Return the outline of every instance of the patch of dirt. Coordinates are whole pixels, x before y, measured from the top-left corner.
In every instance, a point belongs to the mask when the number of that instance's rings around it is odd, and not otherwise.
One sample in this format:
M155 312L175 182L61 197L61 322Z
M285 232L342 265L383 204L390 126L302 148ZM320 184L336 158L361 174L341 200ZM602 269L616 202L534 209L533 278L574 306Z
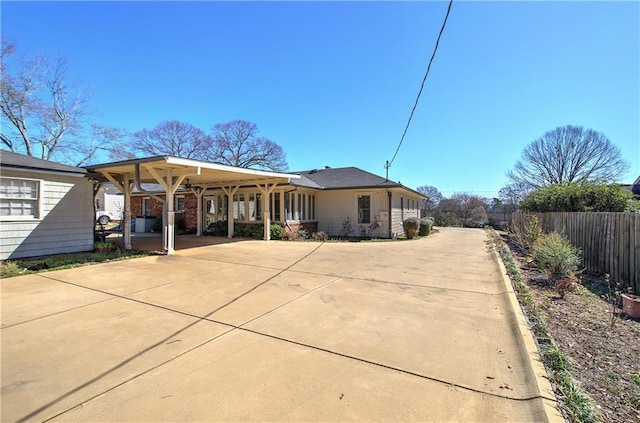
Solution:
M514 256L519 260L522 271L533 294L544 313L548 330L558 347L570 358L573 376L597 404L606 422L640 422L640 322L631 319L622 314L618 302L613 306L609 300L609 292L607 280L597 275L581 275L582 285L562 299L557 293L535 269L530 266L522 252L508 243Z

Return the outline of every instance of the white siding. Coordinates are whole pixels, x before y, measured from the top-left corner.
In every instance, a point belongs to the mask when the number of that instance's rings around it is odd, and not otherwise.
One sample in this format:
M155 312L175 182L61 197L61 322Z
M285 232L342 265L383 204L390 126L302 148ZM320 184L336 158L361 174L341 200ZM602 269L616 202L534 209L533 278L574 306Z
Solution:
M0 221L0 259L36 256L71 252L88 251L93 249L94 226L93 197L92 183L87 179L82 177L48 174L29 173L3 169L2 176L8 178L41 179L43 196L40 203L42 208L38 219L28 220L13 220L6 218Z
M318 230L333 236L340 236L343 223L348 216L354 229L352 236L359 236L361 228L369 226L365 224L358 224L358 212L357 199L358 195L371 195L371 219L380 218L380 211L388 211L388 203L386 190L374 190L330 190L317 192L317 205L316 205L318 225ZM380 220L380 227L372 234L377 237L388 237L388 220Z
M405 197L401 197L398 193L393 193L392 198L392 229L393 237L404 236L404 231L403 227L402 222L404 218L404 211L401 205L401 199L403 202Z
M123 213L124 209L124 195L118 194L104 193L104 207L105 211L111 212L116 219L120 219Z
M392 229L394 236L404 236L405 234L402 222L407 219L413 217L419 218L419 197L415 196L409 196L405 193L394 192L392 199L392 216L393 220Z

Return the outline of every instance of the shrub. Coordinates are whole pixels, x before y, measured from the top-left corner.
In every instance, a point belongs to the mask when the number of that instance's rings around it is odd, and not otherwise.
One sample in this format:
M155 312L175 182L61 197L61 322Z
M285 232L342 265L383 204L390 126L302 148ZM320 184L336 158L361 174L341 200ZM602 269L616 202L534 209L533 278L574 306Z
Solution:
M98 253L106 253L116 251L118 250L118 246L114 243L106 241L99 241L94 243L94 251Z
M353 233L354 229L350 217L346 217L342 223L341 231L340 232L340 236L343 240L347 238Z
M403 222L403 227L406 235L408 239L411 239L415 237L420 227L420 220L417 218L413 217L411 218L405 219Z
M321 231L317 232L314 232L312 235L312 239L321 241L325 241L328 240L329 237L328 236L325 232Z
M580 250L570 244L566 237L556 232L552 232L541 236L535 243L532 250L532 258L537 265L539 270L554 282L561 279L567 278L572 279L575 271L580 263Z
M542 235L543 231L537 215L528 213L523 213L523 223L522 228L516 224L511 224L511 234L513 239L523 252L529 253L536 242Z
M218 221L210 223L207 227L205 231L206 235L219 236L227 236L228 232L228 223L225 219L224 221Z
M271 239L276 240L283 240L284 228L280 225L276 223L270 225L270 233Z
M258 239L263 239L264 235L264 228L263 224L236 223L234 226L234 236L236 237Z
M427 236L430 234L433 224L433 220L430 218L423 218L420 220L419 235L422 236Z
M455 226L459 226L459 222L457 218L454 213L450 212L442 211L436 211L434 214L434 225L440 227Z
M628 190L617 184L588 183L580 184L571 183L564 185L554 184L536 189L524 198L520 206L524 211L539 212L621 212L628 210L632 205L633 194Z

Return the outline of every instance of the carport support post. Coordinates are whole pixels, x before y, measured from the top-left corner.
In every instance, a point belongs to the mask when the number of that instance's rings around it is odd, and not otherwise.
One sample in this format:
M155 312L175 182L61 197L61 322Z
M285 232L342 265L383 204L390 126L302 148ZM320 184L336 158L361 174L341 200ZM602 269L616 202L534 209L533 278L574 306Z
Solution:
M203 222L202 209L202 201L206 188L195 187L190 189L196 197L197 201L197 229L196 236L202 236L202 226Z
M124 200L123 225L122 229L124 246L125 250L132 250L131 235L131 196L135 186L129 179L126 179L123 187L124 189Z
M233 196L238 190L240 186L229 186L228 188L223 186L222 189L228 197L227 207L228 215L227 217L228 221L228 233L227 238L232 238L234 234L233 208Z
M133 179L130 175L125 175L122 180L118 180L112 175L104 171L100 173L115 186L114 187L124 194L124 211L123 215L122 228L124 247L127 251L132 249L131 238L131 196L135 187Z
M262 194L263 225L264 229L263 238L265 240L270 240L270 195L273 191L276 188L277 184L265 184L264 187L260 185L256 185Z
M164 177L160 175L159 171L148 165L147 169L150 173L161 185L165 190L165 203L166 217L163 217L163 246L164 252L168 255L174 254L175 250L175 223L174 200L174 195L177 189L184 179L185 175L174 176L171 169L166 170Z

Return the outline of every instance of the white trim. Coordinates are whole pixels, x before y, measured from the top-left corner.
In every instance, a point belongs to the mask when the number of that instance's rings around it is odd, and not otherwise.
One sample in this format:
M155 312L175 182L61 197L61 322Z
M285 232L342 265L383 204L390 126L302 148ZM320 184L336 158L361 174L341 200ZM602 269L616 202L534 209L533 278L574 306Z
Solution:
M167 164L183 165L186 166L197 167L198 174L200 174L200 168L214 170L218 170L250 175L270 177L276 177L292 179L299 179L300 175L267 171L245 168L236 167L232 166L189 159L168 156L165 160Z
M37 182L37 197L34 199L16 199L21 200L35 201L35 210L34 215L16 215L0 216L0 221L5 222L9 222L13 221L20 222L38 222L43 220L43 208L44 186L44 180L42 179L7 176L0 177L0 179L9 180Z

